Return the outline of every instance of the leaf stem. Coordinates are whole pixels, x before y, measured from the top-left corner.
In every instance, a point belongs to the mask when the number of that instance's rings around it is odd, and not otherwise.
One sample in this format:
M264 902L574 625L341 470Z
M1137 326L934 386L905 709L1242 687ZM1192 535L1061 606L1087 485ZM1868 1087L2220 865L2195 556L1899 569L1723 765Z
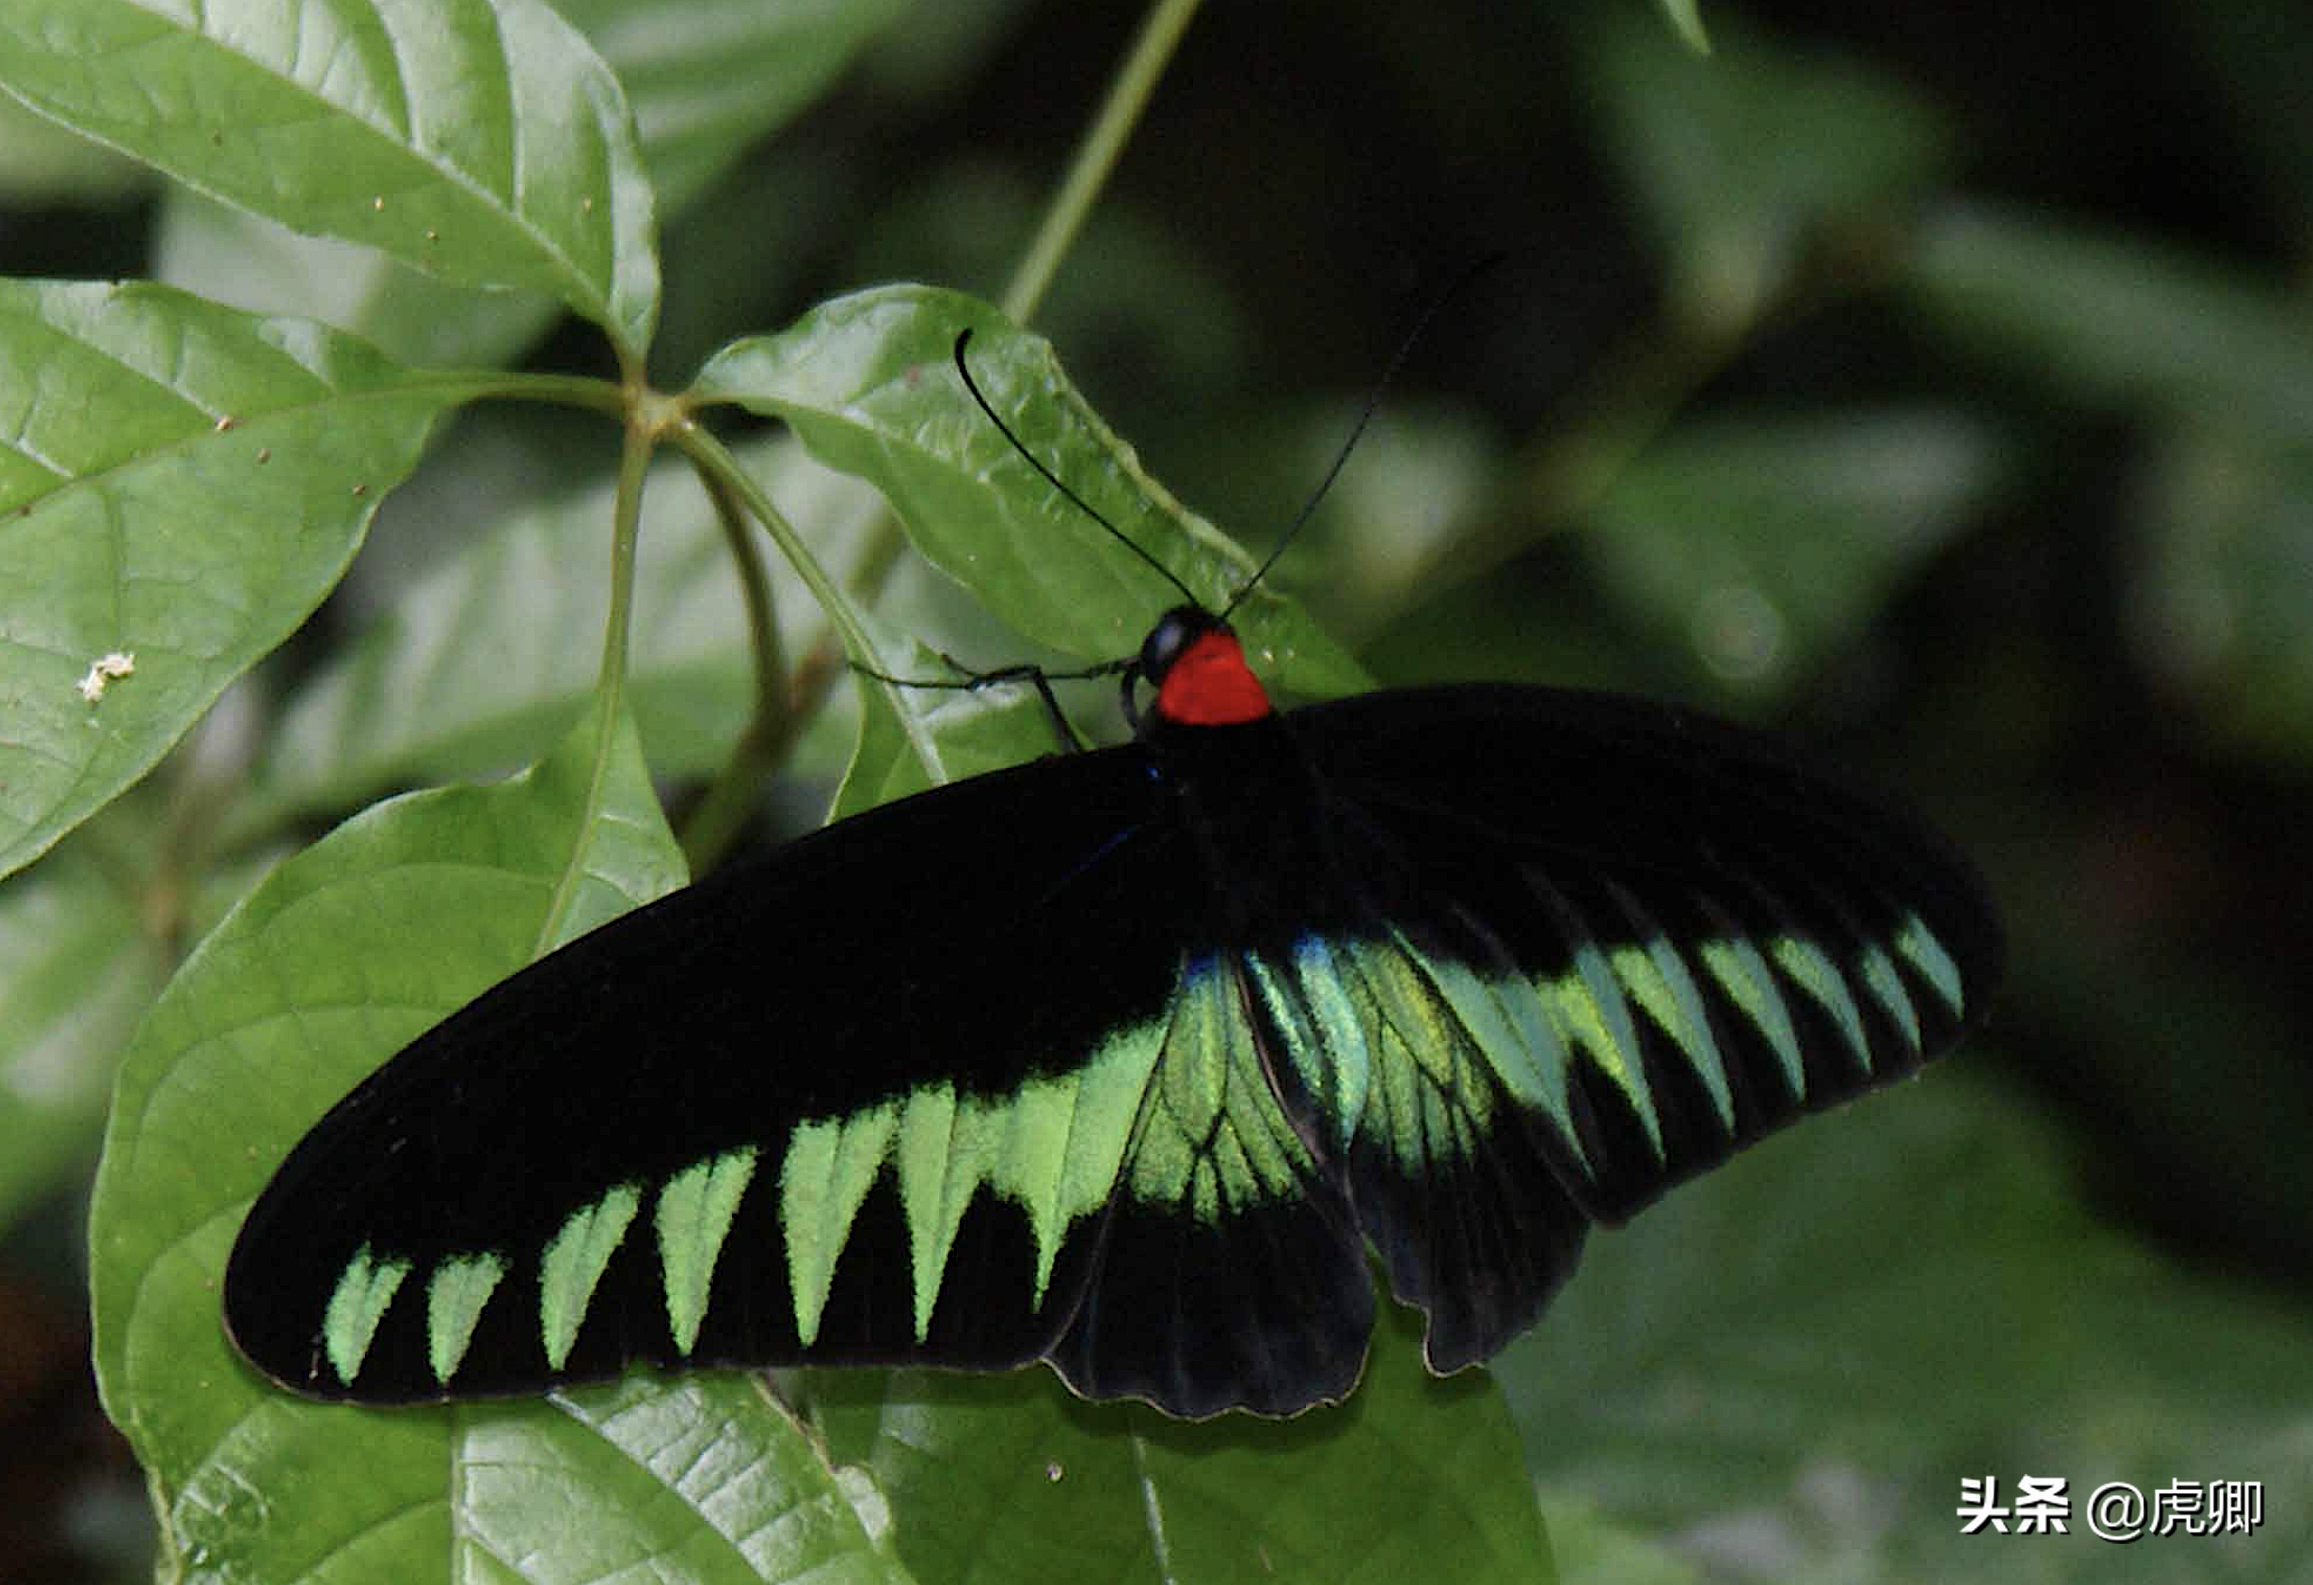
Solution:
M759 519L824 611L844 654L862 659L876 655L859 611L762 491L712 435L687 418L665 432L698 468L721 519L742 579L756 654L756 701L753 716L703 800L687 822L681 841L696 875L722 853L743 823L763 774L785 753L813 696L823 692L841 669L825 641L811 646L782 693L779 642L761 563L740 519L740 508ZM1001 301L1005 315L1022 324L1033 314L1107 179L1197 8L1200 0L1156 0ZM887 506L870 532L870 548L853 580L865 590L875 589L896 559L899 525ZM593 405L599 394L583 389L516 393Z
M522 400L585 408L625 421L638 391L646 408L654 399L649 391L596 377L493 370L452 369L426 372L421 378L441 389L463 392L462 400Z
M727 480L693 459L701 482L708 495L739 574L754 664L754 700L750 719L698 805L685 822L680 840L693 876L704 873L729 847L751 811L762 779L784 755L800 719L787 667L766 567L741 505Z
M649 464L665 420L663 399L655 400L642 391L628 411L614 501L610 588L600 672L594 694L596 711L592 760L582 807L585 812L570 863L562 865L553 898L541 921L533 955L542 955L558 943L587 867L576 859L586 849L594 823L600 817L623 722L642 495Z
M1201 0L1156 0L1096 119L1087 132L1029 250L1000 301L1004 312L1017 323L1026 323L1040 303L1061 260L1073 242Z
M709 476L722 482L747 512L761 522L788 563L805 584L852 656L871 656L876 652L859 614L846 593L820 563L799 532L783 516L765 492L716 437L694 420L687 419L669 429L667 438Z

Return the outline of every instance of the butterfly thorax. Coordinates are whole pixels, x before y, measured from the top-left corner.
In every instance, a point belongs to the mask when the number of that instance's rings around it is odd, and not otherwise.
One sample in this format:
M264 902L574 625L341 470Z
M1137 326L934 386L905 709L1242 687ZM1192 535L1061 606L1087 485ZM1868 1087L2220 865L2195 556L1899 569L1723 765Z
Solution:
M1155 710L1135 724L1144 734L1160 722L1184 726L1217 727L1255 722L1272 714L1264 688L1247 665L1239 638L1224 620L1192 605L1170 610L1149 633L1126 681L1144 677L1157 691Z

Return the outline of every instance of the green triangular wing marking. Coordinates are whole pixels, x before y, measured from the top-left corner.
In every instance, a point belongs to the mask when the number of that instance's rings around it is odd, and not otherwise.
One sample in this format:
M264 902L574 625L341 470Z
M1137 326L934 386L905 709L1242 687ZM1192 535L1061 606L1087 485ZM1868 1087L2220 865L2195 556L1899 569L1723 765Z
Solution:
M1038 1249L1033 1304L1041 1306L1059 1244L1069 1222L1094 1207L1063 1202L1064 1170L1075 1117L1080 1080L1073 1076L1032 1082L1007 1097L957 1099L948 1085L913 1093L903 1109L897 1145L898 1186L910 1233L914 1319L918 1341L927 1337L953 1245L967 1210L983 1187L1022 1206ZM1109 1156L1111 1179L1125 1136L1118 1129Z
M377 1330L400 1285L413 1268L408 1259L374 1259L367 1243L358 1248L340 1277L325 1310L323 1325L324 1351L340 1382L349 1386L355 1381Z
M959 1112L954 1085L942 1083L911 1091L900 1106L894 1149L899 1191L910 1235L915 1337L920 1343L928 1333L942 1273L982 1169L991 1131L984 1110L968 1106Z
M1878 943L1867 940L1861 949L1859 971L1863 986L1896 1023L1909 1050L1917 1054L1922 1048L1922 1030L1918 1013L1894 963Z
M1955 1018L1963 1016L1965 999L1961 972L1936 935L1916 913L1907 913L1893 939L1897 952L1924 975Z
M781 1168L780 1215L785 1235L798 1339L806 1348L816 1340L821 1318L832 1288L836 1264L859 1210L885 1163L898 1126L898 1103L887 1103L848 1117L802 1123L793 1130Z
M1792 1098L1799 1101L1807 1095L1804 1068L1791 1012L1774 980L1774 974L1741 925L1711 898L1699 899L1702 909L1722 934L1701 943L1697 951L1706 971L1774 1052Z
M1010 1106L1007 1124L983 1166L982 1179L992 1191L1023 1206L1037 1251L1034 1302L1043 1305L1058 1251L1072 1225L1104 1208L1114 1192L1134 1123L1161 1049L1161 1024L1152 1018L1111 1032L1079 1072L1025 1085Z
M1651 1021L1669 1037L1704 1084L1723 1130L1731 1136L1737 1127L1733 1090L1725 1056L1713 1034L1701 992L1677 947L1631 893L1609 882L1608 889L1636 935L1639 944L1618 946L1611 955L1619 979Z
M1027 1214L1038 1255L1031 1303L1040 1309L1046 1296L1053 1261L1070 1221L1089 1212L1089 1206L1065 1204L1062 1199L1066 1157L1074 1132L1082 1080L1074 1077L1026 1085L1003 1107L993 1107L988 1151L973 1163L975 1181L964 1184L967 1194L982 1182L995 1194L1019 1204ZM1110 1186L1115 1162L1120 1162L1126 1129L1118 1126L1113 1135ZM1086 1148L1100 1149L1089 1140Z
M919 1344L928 1337L954 1245L967 1212L983 1189L1022 1208L1036 1249L1031 1309L1043 1306L1061 1247L1073 1225L1109 1203L1158 1054L1163 1025L1151 1019L1110 1033L1082 1069L1032 1080L1008 1096L959 1096L952 1084L932 1085L848 1118L818 1120L795 1129L781 1171L781 1201L799 1339L810 1347L861 1207L888 1163L892 1171L908 1233L913 1331Z
M1768 948L1778 966L1827 1012L1849 1047L1858 1071L1868 1075L1872 1070L1870 1042L1860 1012L1836 963L1810 936L1790 930L1772 937Z
M493 1252L453 1257L438 1264L427 1281L428 1363L436 1381L447 1385L465 1356L484 1307L509 1270L505 1259Z
M641 1189L634 1185L619 1185L593 1204L574 1212L547 1245L541 1262L540 1319L542 1344L551 1369L561 1370L569 1356L598 1282L640 1207Z
M1641 1057L1639 1041L1630 1003L1587 921L1537 869L1526 870L1527 884L1544 904L1572 956L1573 972L1537 982L1560 1017L1562 1034L1588 1054L1594 1065L1622 1090L1640 1120L1659 1164L1666 1155L1661 1123Z
M1460 962L1423 953L1401 932L1393 932L1392 943L1416 975L1402 981L1386 975L1382 983L1398 988L1387 1001L1403 1008L1406 988L1437 999L1429 1018L1438 1034L1482 1053L1513 1101L1544 1111L1571 1137L1570 1066L1572 1055L1564 1027L1541 984L1512 971L1483 976ZM1468 1050L1457 1051L1456 1064L1467 1061Z
M654 1214L670 1334L678 1353L687 1357L695 1346L710 1298L714 1272L741 1201L757 1167L759 1148L748 1146L711 1157L673 1175L660 1190Z

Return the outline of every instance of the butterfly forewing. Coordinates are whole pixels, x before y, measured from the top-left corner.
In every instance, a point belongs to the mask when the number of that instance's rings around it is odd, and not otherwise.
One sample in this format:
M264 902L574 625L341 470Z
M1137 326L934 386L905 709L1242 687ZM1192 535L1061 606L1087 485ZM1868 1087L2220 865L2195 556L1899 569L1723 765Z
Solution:
M389 1401L520 1390L652 1365L884 1361L998 1368L1045 1356L1088 1397L1138 1396L1176 1413L1289 1412L1353 1388L1372 1321L1371 1255L1399 1297L1429 1312L1428 1359L1443 1371L1486 1357L1533 1320L1571 1269L1588 1223L1618 1220L1768 1129L1914 1069L1978 1016L1998 967L1997 937L1973 877L1921 823L1741 731L1654 704L1537 689L1477 687L1374 694L1232 726L1159 725L1145 741L966 781L846 822L614 923L492 991L392 1062L301 1143L250 1215L228 1272L227 1318L244 1352L282 1382L311 1394Z
M347 1099L298 1145L247 1218L227 1275L227 1323L244 1352L283 1383L320 1396L399 1401L529 1390L626 1366L930 1357L994 1367L1036 1358L1066 1320L1086 1241L1068 1235L1103 1207L1145 1077L1118 1032L1161 1015L1178 951L1149 920L1145 871L1172 874L1151 780L1120 750L983 777L839 825L637 911L531 966L420 1039ZM1086 947L1086 918L1109 921L1117 956L1090 979L1063 967ZM1034 844L997 839L1034 802Z

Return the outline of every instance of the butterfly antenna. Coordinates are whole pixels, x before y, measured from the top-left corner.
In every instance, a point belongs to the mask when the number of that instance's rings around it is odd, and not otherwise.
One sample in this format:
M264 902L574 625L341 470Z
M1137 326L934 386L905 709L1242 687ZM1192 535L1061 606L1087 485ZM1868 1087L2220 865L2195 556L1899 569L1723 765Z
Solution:
M984 414L1016 452L1051 486L1159 574L1179 592L1187 604L1203 609L1202 604L1186 585L1148 551L1124 533L1074 491L1024 445L983 394L966 363L966 349L973 333L968 327L959 333L953 348L954 361L962 381Z
M1496 252L1469 266L1426 305L1397 347L1375 383L1351 429L1318 484L1258 568L1219 614L1224 622L1253 590L1260 584L1327 495L1412 352L1440 311L1474 280L1500 262L1507 255Z

